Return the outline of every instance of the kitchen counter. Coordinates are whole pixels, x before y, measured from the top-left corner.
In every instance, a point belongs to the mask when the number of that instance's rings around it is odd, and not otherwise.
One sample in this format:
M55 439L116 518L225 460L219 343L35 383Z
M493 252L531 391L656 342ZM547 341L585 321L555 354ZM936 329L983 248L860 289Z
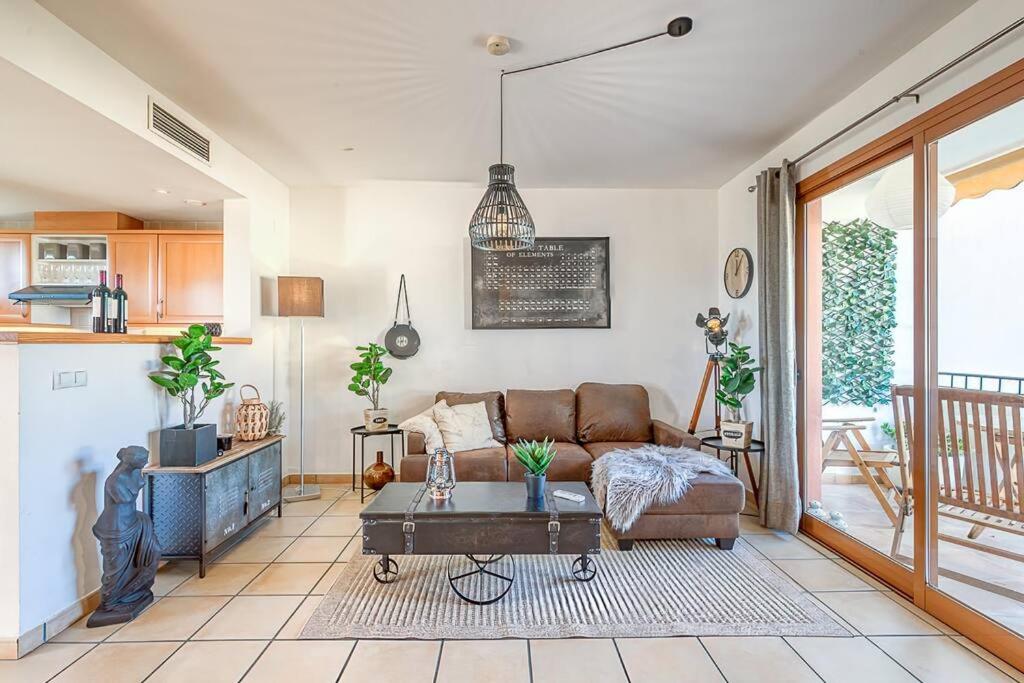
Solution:
M6 331L0 330L0 344L169 344L181 334L104 334L88 332L76 332L36 331L14 330ZM215 345L251 345L252 339L248 337L215 337L213 340Z

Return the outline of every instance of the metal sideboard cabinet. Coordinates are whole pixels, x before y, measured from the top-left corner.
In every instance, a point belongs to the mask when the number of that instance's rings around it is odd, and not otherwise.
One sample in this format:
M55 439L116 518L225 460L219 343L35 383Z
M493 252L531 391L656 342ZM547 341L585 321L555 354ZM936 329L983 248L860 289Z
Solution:
M167 467L153 466L145 468L144 510L153 520L156 536L163 551L162 556L168 559L198 559L200 563L200 578L205 577L206 565L213 555L221 553L247 534L254 523L275 509L280 518L282 503L282 436L272 436L258 441L244 442L214 460L197 467Z

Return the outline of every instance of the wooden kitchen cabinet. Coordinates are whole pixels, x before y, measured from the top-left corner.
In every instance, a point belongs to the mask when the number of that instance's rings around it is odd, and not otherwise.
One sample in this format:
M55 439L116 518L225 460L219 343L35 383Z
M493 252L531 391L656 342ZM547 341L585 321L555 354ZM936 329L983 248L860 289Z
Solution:
M134 234L109 234L108 239L108 257L111 274L122 274L124 281L124 287L128 297L128 321L132 325L160 323L157 316L158 288L158 236L154 234ZM111 287L115 286L111 279Z
M0 323L30 323L30 305L13 304L7 297L9 293L28 286L29 282L31 240L29 234L0 234Z
M157 309L158 323L169 323L221 322L223 318L223 235L182 234L161 234L158 238L158 296Z

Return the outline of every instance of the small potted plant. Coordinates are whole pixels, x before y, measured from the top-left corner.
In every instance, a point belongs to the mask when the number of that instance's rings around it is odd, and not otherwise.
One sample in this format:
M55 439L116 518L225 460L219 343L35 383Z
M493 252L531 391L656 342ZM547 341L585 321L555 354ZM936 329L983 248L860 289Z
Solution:
M730 353L720 361L720 387L716 392L716 400L728 410L729 420L721 420L721 436L724 445L739 448L750 447L753 423L749 421L743 421L741 413L744 399L754 390L759 367L753 367L754 361L749 354L750 346L743 346L730 342L729 347Z
M172 343L179 355L167 355L161 359L167 369L148 374L151 380L181 402L183 423L160 431L160 462L162 466L197 466L217 457L217 424L198 424L197 422L212 400L223 395L234 384L222 382L226 377L215 367L221 362L212 358L211 353L222 349L212 345L212 337L203 325L196 324L181 333L181 337L174 339Z
M380 389L389 380L393 370L384 366L383 359L388 353L385 348L371 342L364 346L357 346L356 349L359 353L360 361L351 364L350 368L355 372L347 389L360 397L366 397L373 407L364 410L364 420L365 428L369 431L378 431L387 429L389 423L388 418L388 409L380 407Z
M521 439L518 443L512 446L515 456L527 471L525 475L527 498L533 500L538 500L544 498L546 481L546 473L557 452L554 448L554 442L546 439L539 445L535 440L528 442Z

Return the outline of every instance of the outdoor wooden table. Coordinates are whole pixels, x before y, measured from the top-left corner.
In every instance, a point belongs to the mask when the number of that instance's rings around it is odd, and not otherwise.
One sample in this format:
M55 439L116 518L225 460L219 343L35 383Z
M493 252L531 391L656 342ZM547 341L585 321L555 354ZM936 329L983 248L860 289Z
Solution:
M822 448L822 472L830 465L848 462L844 461L829 460L829 455L834 452L844 450L849 457L849 462L857 468L869 489L876 498L883 511L894 526L897 522L897 515L889 503L887 494L875 478L872 469L890 490L896 490L896 486L888 475L887 468L897 464L895 460L897 454L893 451L882 451L872 450L862 432L876 419L872 417L853 417L849 418L822 419L822 431L828 430Z

